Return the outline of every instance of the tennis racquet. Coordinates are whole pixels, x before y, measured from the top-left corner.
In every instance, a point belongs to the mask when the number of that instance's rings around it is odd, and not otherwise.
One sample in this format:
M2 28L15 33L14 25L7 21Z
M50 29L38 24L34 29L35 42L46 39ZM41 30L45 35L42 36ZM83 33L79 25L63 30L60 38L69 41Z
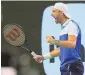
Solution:
M23 31L23 29L20 25L16 24L7 24L3 29L3 34L6 41L10 44L14 46L19 46L24 49L30 52L33 57L37 55L36 53L28 48L27 48L24 46L25 42L26 38L25 40L25 35Z

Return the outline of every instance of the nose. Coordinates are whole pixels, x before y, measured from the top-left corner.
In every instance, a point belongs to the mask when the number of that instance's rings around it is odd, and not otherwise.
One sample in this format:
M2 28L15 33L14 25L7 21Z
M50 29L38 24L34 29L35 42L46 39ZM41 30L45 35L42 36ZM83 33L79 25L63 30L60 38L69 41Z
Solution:
M53 16L53 13L50 15Z
M52 13L51 15L53 17L54 17Z
M52 13L51 15L55 20L55 17Z

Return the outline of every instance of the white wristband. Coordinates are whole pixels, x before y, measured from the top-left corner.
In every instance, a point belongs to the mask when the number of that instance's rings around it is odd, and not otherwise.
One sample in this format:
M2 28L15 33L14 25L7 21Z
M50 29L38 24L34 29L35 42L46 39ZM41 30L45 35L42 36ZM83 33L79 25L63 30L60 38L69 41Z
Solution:
M52 58L50 54L51 53L48 53L43 55L44 60L49 59L51 59Z

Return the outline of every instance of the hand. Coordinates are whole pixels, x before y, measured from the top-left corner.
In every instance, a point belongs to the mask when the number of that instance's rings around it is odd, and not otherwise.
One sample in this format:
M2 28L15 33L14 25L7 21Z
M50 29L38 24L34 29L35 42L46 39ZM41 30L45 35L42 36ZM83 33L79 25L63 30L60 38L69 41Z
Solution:
M46 38L47 42L51 44L55 44L55 40L56 41L52 36L47 36Z
M42 55L37 55L32 58L34 58L36 62L41 63L42 63L44 59Z

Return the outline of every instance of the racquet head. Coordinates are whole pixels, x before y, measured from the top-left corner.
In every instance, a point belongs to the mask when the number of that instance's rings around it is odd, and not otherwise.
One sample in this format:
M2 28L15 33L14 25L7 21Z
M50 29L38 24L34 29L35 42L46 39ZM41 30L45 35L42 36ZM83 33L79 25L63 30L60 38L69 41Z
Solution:
M8 24L3 28L3 32L5 40L12 45L16 46L20 46L24 44L25 40L25 35L21 26L17 24Z

